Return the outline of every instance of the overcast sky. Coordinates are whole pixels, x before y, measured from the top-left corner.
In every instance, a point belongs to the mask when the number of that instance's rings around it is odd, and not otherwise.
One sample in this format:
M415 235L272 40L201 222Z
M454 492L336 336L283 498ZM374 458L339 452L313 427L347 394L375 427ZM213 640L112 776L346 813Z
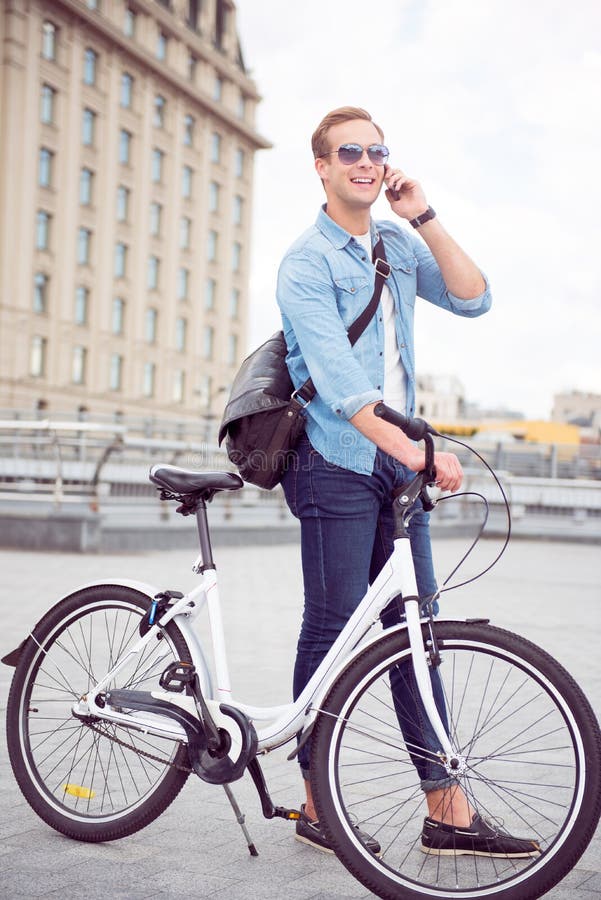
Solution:
M490 277L494 308L485 316L474 321L451 316L422 301L416 314L417 371L458 375L469 399L485 407L500 405L520 409L530 417L548 417L554 392L573 389L601 392L601 3L597 0L406 0L305 0L301 3L278 0L237 0L238 25L246 63L263 97L257 116L258 131L275 146L256 155L251 285L251 347L280 327L274 295L276 274L281 255L300 232L313 222L324 196L312 162L309 135L329 109L348 104L366 107L384 131L392 163L420 180L445 226ZM374 207L375 217L394 218L383 196Z

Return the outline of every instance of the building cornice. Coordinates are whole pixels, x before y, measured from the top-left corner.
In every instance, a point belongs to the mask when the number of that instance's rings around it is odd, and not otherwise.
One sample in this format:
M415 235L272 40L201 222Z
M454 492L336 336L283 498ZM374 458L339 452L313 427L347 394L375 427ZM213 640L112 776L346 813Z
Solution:
M154 57L149 51L127 37L110 21L97 12L90 10L77 0L53 0L56 6L77 17L109 42L121 48L124 52L165 82L172 85L179 93L186 96L204 111L223 121L230 129L246 139L253 149L270 149L273 145L255 130L203 91L192 85L178 73ZM131 7L150 16L175 38L183 42L198 58L213 65L218 72L232 80L242 88L248 96L255 100L261 100L254 84L241 70L199 36L176 20L173 15L156 4L151 4L142 0L131 0Z

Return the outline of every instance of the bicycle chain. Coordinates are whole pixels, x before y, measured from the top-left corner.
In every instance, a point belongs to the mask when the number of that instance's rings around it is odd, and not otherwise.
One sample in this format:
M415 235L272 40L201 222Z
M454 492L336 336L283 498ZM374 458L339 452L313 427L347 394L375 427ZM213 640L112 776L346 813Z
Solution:
M193 769L160 757L138 748L130 744L100 728L90 722L86 722L87 726L92 730L125 748L130 749L138 755L174 768L178 770L189 774L193 773Z

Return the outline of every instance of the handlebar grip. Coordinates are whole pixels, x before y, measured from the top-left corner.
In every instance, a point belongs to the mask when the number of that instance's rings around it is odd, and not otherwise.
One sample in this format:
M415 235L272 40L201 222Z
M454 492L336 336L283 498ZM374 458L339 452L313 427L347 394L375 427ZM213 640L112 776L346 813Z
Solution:
M412 440L421 440L428 434L437 436L438 432L424 420L420 418L413 418L405 416L386 406L383 402L378 402L373 409L375 415L398 427Z

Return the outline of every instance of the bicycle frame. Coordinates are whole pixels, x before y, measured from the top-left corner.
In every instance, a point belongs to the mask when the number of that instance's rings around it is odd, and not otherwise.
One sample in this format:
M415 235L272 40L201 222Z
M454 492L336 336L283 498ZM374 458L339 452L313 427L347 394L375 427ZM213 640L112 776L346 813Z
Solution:
M447 760L457 756L443 725L434 701L422 635L416 580L409 539L405 536L395 539L393 552L296 702L273 707L252 706L232 697L216 572L213 568L204 571L199 585L169 607L155 625L132 647L130 651L74 708L80 715L92 708L99 717L130 725L137 724L154 733L184 741L186 735L177 723L162 717L159 725L156 714L149 717L143 713L125 714L109 708L99 709L95 702L95 697L105 691L118 672L155 637L160 628L173 619L185 638L209 708L220 720L219 704L224 702L239 709L254 722L258 737L258 753L267 753L311 728L323 700L338 676L367 645L381 637L380 632L367 641L366 636L389 601L399 594L403 595L406 621L395 630L407 629L416 679L422 702ZM199 637L192 625L206 603L208 612L215 665L216 689L212 685L210 673ZM186 698L166 692L161 698L187 708ZM137 585L151 600L155 593L149 585ZM194 571L200 571L202 560L197 560Z

